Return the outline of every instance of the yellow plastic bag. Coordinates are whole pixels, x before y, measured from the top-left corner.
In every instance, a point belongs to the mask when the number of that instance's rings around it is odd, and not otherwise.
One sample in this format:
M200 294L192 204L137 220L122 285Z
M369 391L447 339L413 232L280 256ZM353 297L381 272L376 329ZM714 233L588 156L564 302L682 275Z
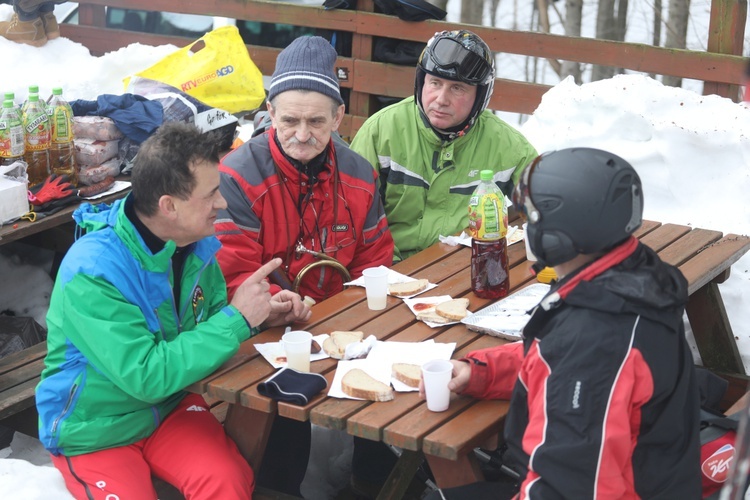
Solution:
M251 59L236 26L229 25L213 30L191 44L168 55L151 67L135 74L171 85L209 105L233 113L256 109L262 102L265 96L261 72ZM126 89L130 78L124 80Z

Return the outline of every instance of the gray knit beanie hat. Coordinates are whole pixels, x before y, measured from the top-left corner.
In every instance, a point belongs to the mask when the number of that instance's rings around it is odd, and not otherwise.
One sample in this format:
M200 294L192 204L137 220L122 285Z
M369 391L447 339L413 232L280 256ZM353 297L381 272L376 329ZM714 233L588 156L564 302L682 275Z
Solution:
M338 80L334 72L334 66L337 56L336 51L326 39L318 36L304 36L296 39L278 55L267 99L269 101L282 92L293 90L311 90L329 96L340 104L345 104L340 94Z

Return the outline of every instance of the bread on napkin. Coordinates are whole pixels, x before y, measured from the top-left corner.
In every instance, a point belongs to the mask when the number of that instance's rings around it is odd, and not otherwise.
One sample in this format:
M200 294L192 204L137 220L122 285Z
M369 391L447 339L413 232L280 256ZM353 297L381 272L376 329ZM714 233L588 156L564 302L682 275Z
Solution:
M341 381L342 391L346 394L352 397L378 402L389 401L394 398L393 391L391 387L377 380L359 368L355 368L348 371L343 377Z
M392 373L393 377L410 387L418 387L421 380L421 368L419 365L407 363L393 363L392 368Z
M388 286L388 291L390 295L400 297L413 295L426 289L430 282L426 279L418 279L418 280L400 283L392 284Z
M362 331L333 331L323 344L323 350L331 357L335 359L343 359L345 354L346 346L355 342L362 342L364 335Z
M467 315L467 310L469 303L469 299L465 298L459 298L438 304L435 309L435 312L440 316L452 321L459 321Z

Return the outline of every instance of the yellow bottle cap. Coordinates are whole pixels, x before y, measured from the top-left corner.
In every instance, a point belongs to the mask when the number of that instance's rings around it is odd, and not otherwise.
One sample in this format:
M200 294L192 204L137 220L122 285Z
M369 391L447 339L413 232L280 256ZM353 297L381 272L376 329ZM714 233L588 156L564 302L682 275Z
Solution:
M549 267L546 267L540 271L536 276L537 280L542 283L549 283L553 280L557 279L557 276L553 268Z

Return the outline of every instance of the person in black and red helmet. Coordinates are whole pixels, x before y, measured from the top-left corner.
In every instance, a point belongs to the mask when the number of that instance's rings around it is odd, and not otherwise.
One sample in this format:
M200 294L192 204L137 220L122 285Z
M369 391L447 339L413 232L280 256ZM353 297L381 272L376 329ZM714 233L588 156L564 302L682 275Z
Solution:
M515 489L503 482L479 483L430 493L428 500L476 499L701 498L699 393L692 356L686 341L682 317L688 297L686 280L678 269L662 261L655 252L632 235L642 224L643 198L641 182L634 168L624 158L596 148L570 148L543 154L525 169L513 194L514 206L527 216L530 248L543 266L553 266L560 278L532 311L521 341L468 353L465 358L455 361L450 390L482 399L510 399L504 431L508 452L502 462L520 475Z
M399 261L437 242L440 235L454 234L468 226L468 199L480 182L479 171L488 169L494 172L493 180L502 191L509 195L523 167L537 156L536 150L521 133L486 109L492 94L495 78L494 56L485 42L473 32L463 30L437 32L428 42L418 60L414 95L390 106L371 116L356 134L350 147L366 158L379 173L385 212L395 244L395 257Z

